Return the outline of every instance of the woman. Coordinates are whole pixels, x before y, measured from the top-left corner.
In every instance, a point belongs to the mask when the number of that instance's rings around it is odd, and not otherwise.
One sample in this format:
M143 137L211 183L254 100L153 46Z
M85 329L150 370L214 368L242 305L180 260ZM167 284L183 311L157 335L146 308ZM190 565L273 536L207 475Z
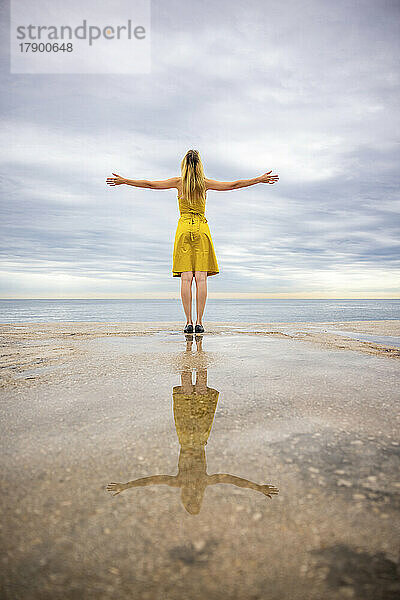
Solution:
M180 215L174 240L172 277L181 277L181 295L183 307L187 321L184 329L184 333L193 333L192 308L192 283L194 274L196 284L196 303L197 317L195 327L195 333L204 333L202 319L207 296L207 277L219 273L218 265L210 231L205 214L206 190L227 191L249 186L259 183L267 183L272 184L279 180L278 175L271 175L271 171L267 172L262 175L251 179L226 182L209 179L205 177L201 160L198 150L189 149L181 163L181 176L159 181L137 180L126 179L113 172L114 177L107 178L107 185L118 185L125 184L133 186L154 189L177 189Z

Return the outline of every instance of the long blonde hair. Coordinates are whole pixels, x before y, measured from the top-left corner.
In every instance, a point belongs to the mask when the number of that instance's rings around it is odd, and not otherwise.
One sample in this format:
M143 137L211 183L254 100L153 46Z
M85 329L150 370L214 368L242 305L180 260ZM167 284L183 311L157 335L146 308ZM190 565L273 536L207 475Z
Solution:
M181 163L181 170L183 195L191 208L194 208L196 200L205 199L206 190L204 170L198 150L190 149L184 157Z

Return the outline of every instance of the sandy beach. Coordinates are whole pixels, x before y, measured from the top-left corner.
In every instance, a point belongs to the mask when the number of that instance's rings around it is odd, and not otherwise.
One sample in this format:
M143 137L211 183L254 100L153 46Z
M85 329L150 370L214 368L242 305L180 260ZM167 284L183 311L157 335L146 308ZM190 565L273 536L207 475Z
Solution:
M72 322L0 324L1 348L1 459L3 476L1 545L2 549L1 597L8 599L161 599L315 600L326 599L394 600L400 593L398 556L400 490L399 471L399 392L400 320L309 323L205 323L206 334L184 336L182 323L116 323Z

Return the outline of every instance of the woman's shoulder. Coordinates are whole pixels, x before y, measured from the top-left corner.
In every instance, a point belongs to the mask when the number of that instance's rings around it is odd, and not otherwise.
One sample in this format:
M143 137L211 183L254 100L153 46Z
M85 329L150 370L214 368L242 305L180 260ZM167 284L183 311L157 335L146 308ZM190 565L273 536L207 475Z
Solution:
M205 184L205 188L207 192L208 189L212 189L212 185L214 180L211 179L207 177L204 178Z

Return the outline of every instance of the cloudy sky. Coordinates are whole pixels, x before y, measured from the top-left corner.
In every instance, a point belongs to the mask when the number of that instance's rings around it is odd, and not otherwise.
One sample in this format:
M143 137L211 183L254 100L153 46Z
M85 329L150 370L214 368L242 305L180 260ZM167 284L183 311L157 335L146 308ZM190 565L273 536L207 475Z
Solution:
M263 184L228 192L209 191L206 212L221 273L209 279L209 297L250 295L270 297L400 298L398 165L399 161L399 28L400 6L397 0L284 1L256 0L153 0L151 4L151 73L141 74L52 74L10 74L8 43L8 2L1 1L2 10L2 109L1 146L2 180L0 297L102 297L178 297L181 279L172 277L172 248L179 213L175 189L158 191L125 186L107 187L105 181L112 172L136 179L162 179L180 174L180 161L188 148L198 148L208 177L223 180L250 178L271 169L281 177L276 185Z

